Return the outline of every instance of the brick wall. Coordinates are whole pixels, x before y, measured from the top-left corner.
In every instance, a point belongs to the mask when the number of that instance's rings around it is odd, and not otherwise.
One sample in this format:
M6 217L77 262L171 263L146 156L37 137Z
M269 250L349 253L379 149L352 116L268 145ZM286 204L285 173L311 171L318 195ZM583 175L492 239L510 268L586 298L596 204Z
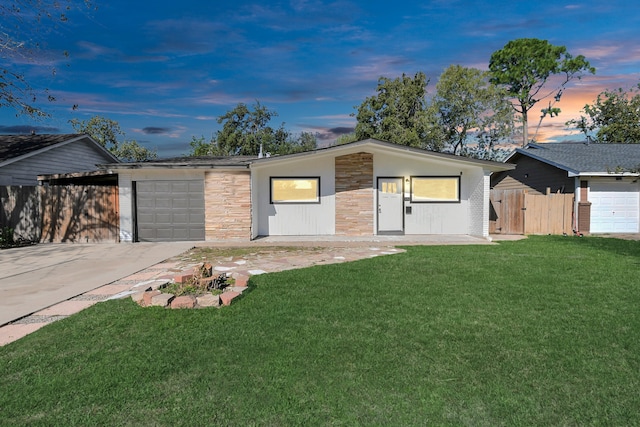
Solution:
M489 187L489 176L486 175L475 181L475 185L471 190L469 198L469 225L468 234L475 236L480 236L485 237L489 235L489 208L488 210L490 192ZM471 184L474 183L472 179Z
M336 209L335 226L337 235L372 235L374 224L373 199L374 195L373 184L373 155L368 153L356 153L335 158L335 173Z
M224 240L228 239L239 240L251 240L251 205L250 172L206 172L205 177L205 234L206 240Z

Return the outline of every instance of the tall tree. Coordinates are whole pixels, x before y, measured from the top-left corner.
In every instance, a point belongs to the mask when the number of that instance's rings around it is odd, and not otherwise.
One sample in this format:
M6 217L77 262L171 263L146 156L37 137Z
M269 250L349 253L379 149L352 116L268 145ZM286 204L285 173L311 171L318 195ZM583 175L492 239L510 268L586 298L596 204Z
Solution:
M568 120L567 125L573 125L583 132L587 138L599 143L640 143L640 84L626 91L621 88L614 90L606 90L599 94L593 104L587 104L583 109L586 115L582 115L579 119Z
M377 95L369 97L359 106L356 116L357 122L355 133L358 140L369 138L375 138L403 145L439 151L443 148L441 135L434 135L438 130L434 110L428 108L426 97L426 89L428 81L424 73L418 71L413 78L404 74L400 78L392 79L381 77L378 82L377 89Z
M284 128L284 122L277 129L269 126L270 119L277 117L278 113L257 102L251 108L244 103L240 103L223 115L218 118L217 122L223 125L222 129L218 131L209 144L205 142L204 137L200 138L192 137L190 156L203 156L258 155L260 151L274 155L280 155L316 149L317 137L313 133L304 132L296 136Z
M57 27L66 23L74 10L92 8L92 0L8 0L0 2L0 59L3 63L0 67L0 107L15 109L18 115L24 114L36 117L44 117L50 115L35 105L42 98L51 101L56 100L46 88L35 88L16 64L30 64L37 63L38 52L43 46L50 35ZM51 72L55 74L56 70L52 68Z
M86 134L90 136L97 142L108 150L115 156L121 160L129 162L150 160L156 158L157 154L155 150L150 150L140 145L137 141L125 139L125 134L120 127L119 122L96 115L87 120L81 121L77 119L73 119L69 121L74 130L78 133Z
M528 143L528 115L532 107L539 101L552 95L559 97L562 90L568 82L575 78L580 79L585 72L594 74L595 70L581 54L575 57L568 53L565 46L554 46L547 41L533 38L523 38L508 42L503 48L493 53L490 59L489 68L491 75L491 82L505 87L511 97L515 99L513 107L517 113L521 115L523 127L523 146ZM548 80L552 75L563 75L563 79L559 85L550 90L544 88ZM556 107L555 114L560 111Z
M511 136L513 131L513 111L505 90L489 82L490 76L489 72L463 67L459 65L452 65L442 73L436 86L436 93L432 102L437 112L445 143L449 146L454 154L463 155L472 155L485 158L492 157L491 153L496 145ZM477 143L470 149L468 145L474 135Z

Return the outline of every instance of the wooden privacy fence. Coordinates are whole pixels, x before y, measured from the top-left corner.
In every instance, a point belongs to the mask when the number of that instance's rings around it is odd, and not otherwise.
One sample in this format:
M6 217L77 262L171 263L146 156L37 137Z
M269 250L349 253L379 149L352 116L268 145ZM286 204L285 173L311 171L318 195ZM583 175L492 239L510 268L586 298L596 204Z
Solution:
M119 241L118 187L89 185L83 186L70 186L30 187L0 187L0 197L2 204L0 211L0 226L14 229L14 237L32 241L53 242L115 242Z
M490 194L490 233L497 234L572 234L573 224L574 194L548 194L544 195L530 194L525 190L494 190Z

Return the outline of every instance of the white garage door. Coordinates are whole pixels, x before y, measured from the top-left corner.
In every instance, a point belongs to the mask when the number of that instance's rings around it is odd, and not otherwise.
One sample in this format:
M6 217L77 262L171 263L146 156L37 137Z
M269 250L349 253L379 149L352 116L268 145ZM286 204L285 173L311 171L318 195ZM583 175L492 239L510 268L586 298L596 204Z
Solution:
M178 181L137 181L136 186L136 200L137 236L139 241L205 241L204 186L203 180L180 180Z
M591 224L590 231L593 233L635 233L639 232L639 223L640 197L638 191L638 185L627 182L618 182L614 183L592 183L589 196L589 200L592 202L591 211Z

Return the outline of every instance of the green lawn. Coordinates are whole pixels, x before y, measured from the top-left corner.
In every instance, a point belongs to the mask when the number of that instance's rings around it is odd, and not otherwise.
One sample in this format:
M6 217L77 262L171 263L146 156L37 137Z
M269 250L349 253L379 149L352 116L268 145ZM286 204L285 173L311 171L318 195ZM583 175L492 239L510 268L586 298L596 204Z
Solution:
M546 236L488 246L411 247L403 254L253 277L251 292L229 308L175 311L156 308L142 309L129 300L104 302L0 349L0 425L134 425L270 425L468 425L472 426L555 425L640 425L640 241Z

